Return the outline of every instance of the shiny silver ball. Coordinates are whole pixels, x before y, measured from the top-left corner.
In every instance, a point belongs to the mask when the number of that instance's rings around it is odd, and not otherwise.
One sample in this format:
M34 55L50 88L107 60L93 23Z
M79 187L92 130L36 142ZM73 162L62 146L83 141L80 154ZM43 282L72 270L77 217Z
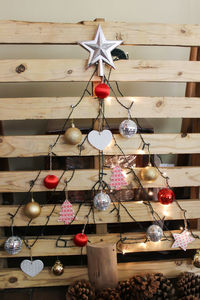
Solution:
M16 236L13 236L9 237L5 242L4 247L5 251L9 254L13 254L12 255L16 254L20 252L22 248L22 244L23 244L21 239L19 238L21 237Z
M157 225L152 225L150 226L149 226L146 233L148 238L151 240L149 241L156 242L160 241L163 235L163 231L161 227Z
M96 194L96 197L95 195L93 202L94 200L94 204L95 208L102 211L107 209L111 202L111 200L108 194L104 193L101 191L100 193Z
M122 121L119 127L119 131L122 136L126 138L130 138L134 136L137 132L137 124L133 121L129 119Z

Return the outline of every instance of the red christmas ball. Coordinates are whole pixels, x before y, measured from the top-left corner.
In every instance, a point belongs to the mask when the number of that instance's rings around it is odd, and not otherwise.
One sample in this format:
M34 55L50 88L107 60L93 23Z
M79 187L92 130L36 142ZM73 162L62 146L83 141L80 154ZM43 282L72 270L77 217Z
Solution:
M103 99L109 96L110 90L109 86L103 83L98 84L95 88L95 94L98 98Z
M158 193L158 200L159 200L161 204L166 205L167 205L173 202L175 198L175 194L174 193L171 189L167 188L165 188L161 189Z
M51 189L56 188L58 184L59 180L57 176L53 175L47 175L44 179L44 184L46 188Z
M79 233L75 235L74 238L74 242L76 246L83 247L87 244L88 240L87 236L86 235L82 233Z

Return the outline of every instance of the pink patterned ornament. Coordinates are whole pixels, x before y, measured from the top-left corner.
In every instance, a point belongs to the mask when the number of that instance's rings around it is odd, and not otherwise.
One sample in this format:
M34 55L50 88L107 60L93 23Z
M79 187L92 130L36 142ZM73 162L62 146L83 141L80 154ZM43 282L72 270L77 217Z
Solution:
M69 224L74 220L75 216L74 211L72 207L72 204L67 200L65 200L62 205L61 208L60 215L58 221L59 222L64 222L65 224Z
M117 189L115 190L120 190L122 186L127 186L128 184L125 179L125 175L124 177L123 172L120 166L116 166L113 170L112 173L110 185L111 187Z
M172 246L172 248L176 248L179 247L183 249L185 252L187 248L187 245L195 240L196 239L192 237L190 232L186 229L180 234L172 233L173 236L175 241L174 242Z

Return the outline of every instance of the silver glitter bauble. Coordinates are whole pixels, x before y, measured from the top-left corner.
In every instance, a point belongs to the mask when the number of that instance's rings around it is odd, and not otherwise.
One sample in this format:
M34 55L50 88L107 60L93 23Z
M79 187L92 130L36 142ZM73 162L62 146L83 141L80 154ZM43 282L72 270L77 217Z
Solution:
M130 138L134 136L137 132L137 124L133 121L129 119L122 121L119 127L119 131L122 136L128 138Z
M22 244L23 244L21 239L19 238L21 237L16 236L13 236L9 237L5 242L4 247L5 251L9 254L13 254L12 255L16 254L20 252L22 248Z
M157 225L152 225L150 226L149 226L146 233L148 238L151 240L149 241L156 242L160 241L163 235L163 231L161 227Z
M94 205L96 209L101 210L102 210L102 211L107 209L111 202L111 200L108 194L104 193L102 191L95 196L93 202L94 200Z

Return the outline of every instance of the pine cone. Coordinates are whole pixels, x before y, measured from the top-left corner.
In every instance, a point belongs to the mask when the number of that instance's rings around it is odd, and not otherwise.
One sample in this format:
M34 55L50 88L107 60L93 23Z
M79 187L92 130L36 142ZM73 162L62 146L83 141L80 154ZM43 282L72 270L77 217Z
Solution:
M132 298L135 299L142 300L149 299L153 299L154 296L157 292L160 284L159 281L157 281L154 274L148 274L144 275L138 275L134 276L131 280L133 290L132 295L136 298Z
M126 300L134 299L132 298L133 290L132 285L130 280L126 280L124 281L119 282L118 287L117 285L117 289L121 298L121 299Z
M91 300L95 299L95 291L93 287L92 286L89 281L83 280L79 280L81 281L76 281L75 283L70 286L69 287L66 296L66 300Z
M186 297L195 297L198 299L200 298L200 276L193 274L195 273L185 272L180 275L177 282L177 286L180 298L187 299L191 299L189 298ZM192 299L194 298L190 298Z
M157 300L173 300L175 296L175 290L173 286L171 281L162 274L160 273L155 273L154 275L156 280L159 282L159 287L155 295L154 294L154 299Z
M121 298L119 293L116 289L110 288L106 288L108 289L103 289L102 291L97 294L96 299L97 300L121 300Z

